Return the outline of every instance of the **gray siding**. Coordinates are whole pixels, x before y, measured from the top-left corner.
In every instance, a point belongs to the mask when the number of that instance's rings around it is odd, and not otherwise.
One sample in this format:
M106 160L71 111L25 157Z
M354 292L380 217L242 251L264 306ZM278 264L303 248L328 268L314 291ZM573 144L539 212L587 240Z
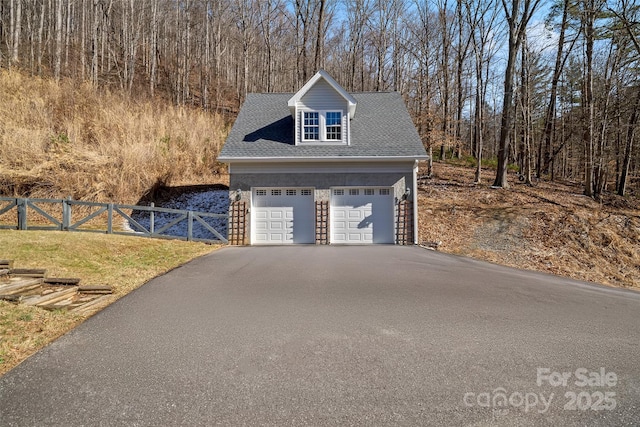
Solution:
M251 208L252 188L261 187L299 187L314 188L314 201L331 201L331 187L392 187L395 200L395 206L405 193L405 189L412 186L413 173L393 172L387 173L346 173L341 174L309 173L232 173L230 177L230 196L234 199L236 190L242 190L241 200L246 201ZM251 229L252 225L250 220L247 224L249 235L252 233ZM394 216L397 215L397 210L394 206ZM398 219L394 218L394 228Z
M303 133L303 110L308 111L310 110L322 112L329 111L342 111L342 143L348 143L348 135L349 131L348 122L348 102L324 80L320 79L313 87L311 87L298 103L298 108L300 108L296 122L296 130L295 128L296 141L302 141ZM321 125L323 124L321 119Z
M242 190L244 200L250 201L250 190L254 187L314 187L316 200L329 200L329 189L333 187L363 187L367 186L386 187L393 187L395 198L401 198L407 187L411 187L412 179L412 173L401 173L353 173L337 174L315 173L292 173L288 174L274 173L246 173L230 174L230 192L234 193L238 189Z
M339 109L345 111L348 109L348 105L345 99L337 92L323 79L321 79L312 87L308 91L300 100L298 104L301 107L316 110L324 110Z

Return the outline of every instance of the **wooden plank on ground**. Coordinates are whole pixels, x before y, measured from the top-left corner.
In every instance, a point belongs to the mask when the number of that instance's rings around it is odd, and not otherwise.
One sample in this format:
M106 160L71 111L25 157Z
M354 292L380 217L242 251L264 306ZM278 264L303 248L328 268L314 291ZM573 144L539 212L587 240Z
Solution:
M79 278L44 278L44 283L52 285L77 285L80 283L81 279Z
M42 285L42 278L34 278L30 279L26 277L25 279L14 281L7 284L0 285L0 294L7 295L11 295L20 293L29 290L34 289Z
M20 302L22 298L22 296L20 295L0 295L0 300L2 300L12 302Z
M60 301L67 298L71 295L77 293L77 287L70 287L70 288L55 292L47 295L41 296L28 297L23 300L23 304L31 306L38 305L44 305L51 304L55 302Z
M0 259L0 268L4 268L11 269L13 266L13 260L8 260Z
M45 269L11 269L9 273L13 276L24 277L35 277L44 278L46 275L47 270Z
M80 293L87 294L111 294L113 293L113 289L109 286L91 285L86 285L84 286L80 286L78 290L79 290Z
M9 274L10 270L8 268L4 269L6 268L0 268L0 276L5 276ZM2 267L1 265L0 267Z
M111 295L103 295L95 299L77 307L69 311L78 314L84 314L100 307L98 306L104 302L105 302L111 298Z
M65 309L69 308L69 307L74 301L74 294L66 299L49 304L41 304L37 306L48 310Z

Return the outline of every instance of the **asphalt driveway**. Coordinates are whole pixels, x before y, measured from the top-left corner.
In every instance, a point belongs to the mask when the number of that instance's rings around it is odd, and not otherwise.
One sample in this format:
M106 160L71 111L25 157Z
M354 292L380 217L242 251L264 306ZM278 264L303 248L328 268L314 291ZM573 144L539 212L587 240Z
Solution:
M535 273L525 272L412 247L385 246L337 247L298 246L294 247L230 247L201 258L152 281L111 306L0 378L0 425L106 425L586 425L637 425L640 419L640 294Z

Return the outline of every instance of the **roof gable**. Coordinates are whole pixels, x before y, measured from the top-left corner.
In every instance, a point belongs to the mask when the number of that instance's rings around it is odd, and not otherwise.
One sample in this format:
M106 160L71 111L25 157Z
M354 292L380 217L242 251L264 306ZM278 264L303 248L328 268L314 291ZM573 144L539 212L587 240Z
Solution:
M349 117L352 118L355 116L356 107L357 103L354 97L350 94L341 86L325 71L321 69L295 94L288 100L288 106L292 116L295 117L296 106L310 89L315 86L318 81L323 80L327 83L343 98L344 98L348 105Z

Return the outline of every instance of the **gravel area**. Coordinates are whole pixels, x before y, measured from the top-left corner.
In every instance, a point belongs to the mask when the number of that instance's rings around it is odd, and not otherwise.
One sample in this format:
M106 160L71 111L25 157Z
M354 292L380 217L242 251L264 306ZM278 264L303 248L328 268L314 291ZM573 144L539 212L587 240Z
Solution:
M227 214L229 207L229 192L225 190L207 190L203 191L187 192L165 202L156 203L156 207L220 214ZM180 214L156 212L154 220L154 227L157 231L179 218ZM170 236L187 237L188 221L184 219L161 233L163 235ZM225 237L227 236L227 217L222 218L202 218L205 222ZM212 233L195 219L193 225L193 237L199 239L217 239ZM150 213L146 211L135 211L131 214L133 219L148 230L150 226ZM138 230L133 224L128 224L132 231Z

